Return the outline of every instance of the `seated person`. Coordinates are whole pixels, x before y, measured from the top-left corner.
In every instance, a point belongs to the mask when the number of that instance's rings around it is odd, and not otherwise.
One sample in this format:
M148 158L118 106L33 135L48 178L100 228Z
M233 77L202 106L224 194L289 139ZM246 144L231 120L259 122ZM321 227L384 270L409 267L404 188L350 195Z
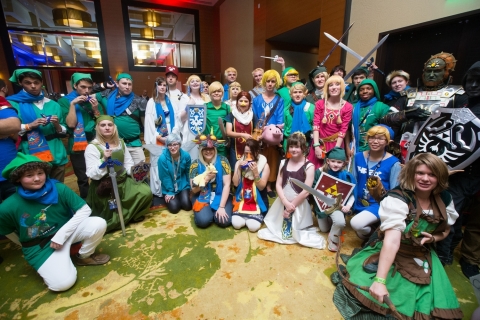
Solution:
M290 178L295 178L303 182L307 185L311 186L314 178L314 166L306 158L305 153L308 151L305 136L300 132L295 132L290 135L287 144L287 149L291 156L289 159L285 159L281 161L276 184L276 188L278 196L270 208L264 220L267 227L260 230L257 234L258 238L283 244L293 244L298 243L302 245L318 249L324 249L326 245L323 237L317 233L317 228L313 227L312 211L307 199L309 193L291 181Z
M231 169L227 158L221 155L217 154L217 146L224 142L221 140L217 140L213 134L206 136L202 134L195 141L199 146L199 158L193 161L190 168L190 181L192 192L194 193L192 201L193 202L194 220L197 227L206 228L213 222L221 227L227 227L231 225L232 213L232 201L229 194L231 181Z
M462 319L463 315L453 288L435 250L435 243L444 239L448 234L451 226L458 217L450 194L446 191L449 176L448 169L444 162L436 156L428 153L421 153L408 162L399 175L399 186L389 191L381 201L379 213L381 221L379 238L348 260L346 267L348 275L336 288L333 300L342 316L349 319L383 319L389 314L387 318L404 319ZM386 295L397 309L394 314L383 302Z
M43 162L35 156L18 153L16 157L3 169L2 176L17 186L17 192L0 204L0 234L8 236L14 242L20 241L25 259L36 270L51 291L65 291L73 286L77 277L77 271L70 258L70 248L73 243L83 241L83 245L76 256L72 257L75 263L82 266L91 265L99 265L107 263L111 257L105 254L94 254L95 249L101 241L106 229L106 224L104 219L97 217L90 217L91 210L84 200L63 184L47 176L52 166L48 162Z
M269 207L267 194L265 189L269 175L270 170L265 156L261 155L259 142L253 139L247 139L245 145L244 150L244 154L236 164L232 180L234 185L237 189L232 218L232 224L235 229L240 229L246 225L251 233L259 230Z
M110 158L117 160L123 164L121 166L115 165L116 178L118 186L118 190L121 201L124 222L127 224L132 220L135 222L142 221L145 214L149 211L152 198L152 193L148 185L144 183L136 183L130 176L133 160L123 141L119 137L117 127L114 123L112 117L107 115L102 115L96 119L96 137L87 147L85 151L85 158L87 170L86 174L91 179L91 183L87 198L87 203L92 207L92 215L104 218L107 222L107 232L121 228L119 216L116 212L116 201L109 174L107 167L100 168L101 165Z
M181 210L188 211L192 209L192 204L190 198L190 190L189 171L191 164L191 158L188 152L181 149L181 137L175 133L170 133L166 139L166 149L164 149L158 160L158 172L167 207L170 213L176 214Z

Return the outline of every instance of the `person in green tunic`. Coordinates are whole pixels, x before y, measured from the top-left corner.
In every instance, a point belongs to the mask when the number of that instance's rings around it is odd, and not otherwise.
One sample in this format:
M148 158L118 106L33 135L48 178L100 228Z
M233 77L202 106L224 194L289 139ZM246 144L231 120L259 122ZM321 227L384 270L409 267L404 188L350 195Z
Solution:
M369 149L366 137L368 130L378 124L380 119L390 112L390 107L382 102L381 101L379 90L374 80L364 79L358 87L358 91L357 95L359 99L357 103L354 106L352 121L355 141L355 153L365 151Z
M74 73L71 78L71 86L73 90L67 95L57 101L60 106L67 123L69 136L67 151L75 174L77 178L77 183L79 188L80 196L85 199L88 193L89 182L86 175L85 156L85 149L88 144L95 136L95 118L101 114L105 113L102 108L102 113L98 108L98 101L93 97L88 96L92 92L93 82L90 74Z
M91 179L91 183L87 197L87 203L92 207L92 215L104 218L107 222L107 232L121 228L119 217L116 211L114 191L112 189L107 167L99 168L108 158L116 159L123 164L114 167L117 174L118 189L123 213L124 222L127 224L131 221L138 222L144 220L144 216L149 210L153 196L149 186L145 183L136 183L130 176L131 170L133 165L133 160L123 140L119 138L117 128L112 117L107 115L102 115L97 118L96 123L96 137L87 147L85 151L86 171L87 176Z
M66 131L65 119L63 115L60 107L56 102L45 97L42 90L43 81L41 72L33 69L17 69L9 80L13 83L20 86L24 89L17 94L6 97L10 103L17 111L22 122L19 134L22 138L19 148L19 151L25 154L31 154L36 156L42 160L52 164L50 176L55 179L63 182L65 174L65 165L68 161L66 151L61 139L65 137Z
M223 135L218 122L219 118L223 119L224 125L226 116L231 112L230 106L223 102L222 101L223 93L224 89L220 82L216 81L211 83L209 87L209 93L211 100L210 102L206 103L207 108L206 123L205 129L203 132L205 135L212 134L219 140L226 140L229 138ZM228 151L225 145L220 145L217 149L218 154L227 157L228 155Z
M286 67L282 72L282 76L283 86L277 91L284 101L284 114L286 114L289 108L291 103L290 90L291 85L299 80L299 73L292 67Z
M372 241L358 253L349 259L346 267L347 276L336 288L333 299L337 308L345 319L381 319L392 312L383 302L387 294L403 319L462 319L463 315L453 289L445 271L436 253L434 244L447 236L451 226L458 217L451 196L447 191L449 173L446 164L438 157L427 152L416 156L405 165L399 176L400 185L389 191L380 203L379 212L381 223L378 239ZM360 290L358 286L369 287L368 292Z
M145 160L145 155L143 151L142 144L140 136L143 125L147 101L141 97L133 93L133 81L131 76L126 73L120 73L116 79L116 84L117 88L113 89L107 89L94 95L98 101L105 109L107 114L113 117L120 137L126 144L135 164Z
M91 210L84 200L63 184L47 176L51 165L34 156L18 153L16 158L11 161L2 172L2 176L17 186L17 192L0 204L0 234L5 235L13 241L21 245L24 256L28 263L36 270L51 291L65 291L72 287L76 281L77 271L72 263L72 259L78 265L98 265L107 263L111 257L105 254L94 254L95 249L101 241L105 232L106 224L104 219L96 217L90 217ZM70 248L72 244L80 241L84 241L78 253L70 259Z

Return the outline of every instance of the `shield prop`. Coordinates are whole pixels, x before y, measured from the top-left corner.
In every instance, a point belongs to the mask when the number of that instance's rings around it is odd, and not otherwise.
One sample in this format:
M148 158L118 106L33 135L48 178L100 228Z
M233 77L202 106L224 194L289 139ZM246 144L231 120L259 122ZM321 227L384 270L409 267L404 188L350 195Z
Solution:
M332 196L336 198L338 195L342 194L343 198L342 205L345 205L349 197L354 190L355 184L344 181L339 179L324 172L322 172L320 177L317 183L314 188L327 196ZM321 211L325 211L330 207L326 203L316 197L314 197L317 204Z
M480 157L480 120L467 108L452 109L448 108L440 108L432 112L432 114L425 122L417 134L410 143L407 156L407 161L414 157L416 154L429 152L436 155L446 163L450 170L458 170L463 169Z
M131 175L132 177L135 182L140 183L144 181L149 177L151 163L146 163L142 161L137 164L131 167Z
M206 105L187 105L187 113L188 117L187 122L188 120L188 127L191 133L196 136L198 134L204 131L206 126Z

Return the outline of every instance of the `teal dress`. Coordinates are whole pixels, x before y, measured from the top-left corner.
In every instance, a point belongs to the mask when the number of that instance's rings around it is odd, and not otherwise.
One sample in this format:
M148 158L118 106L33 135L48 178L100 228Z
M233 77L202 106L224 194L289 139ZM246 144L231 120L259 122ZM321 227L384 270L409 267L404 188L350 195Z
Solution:
M387 196L398 199L406 203L409 209L405 218L405 229L402 233L400 247L386 278L386 284L390 299L404 319L462 319L463 315L454 291L446 273L433 247L429 245L420 246L421 232L426 232L437 235L445 232L449 229L446 206L452 201L450 194L445 191L432 198L433 215L424 214L421 208L416 209L414 193L408 190L403 190L397 187L390 191ZM363 249L349 260L346 267L348 280L343 280L336 288L333 300L337 308L345 319L383 319L391 312L386 304L379 304L368 292L358 289L358 286L370 287L376 274L376 268L371 269L373 259L379 254L383 245L382 236L371 242ZM387 212L394 211L382 205L381 210Z

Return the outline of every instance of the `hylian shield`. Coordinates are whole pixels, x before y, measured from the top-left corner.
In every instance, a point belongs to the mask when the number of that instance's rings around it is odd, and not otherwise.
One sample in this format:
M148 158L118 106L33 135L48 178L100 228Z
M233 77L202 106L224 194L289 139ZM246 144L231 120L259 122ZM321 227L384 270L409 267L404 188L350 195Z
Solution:
M458 170L463 169L480 157L480 120L467 108L452 109L448 108L440 108L432 112L432 114L425 122L411 142L408 150L407 161L414 157L416 154L429 152L436 155L444 161L451 170Z
M145 181L149 176L151 164L150 163L146 163L142 161L137 164L131 167L131 175L133 179L134 180L138 183Z
M204 105L187 105L188 125L189 130L192 134L196 135L204 131L205 130L206 122L206 106Z
M342 205L345 205L349 197L354 190L355 184L350 183L339 179L324 172L322 172L318 181L314 188L322 193L326 196L336 198L340 195L342 195ZM321 211L326 211L330 206L323 201L317 197L313 197Z

